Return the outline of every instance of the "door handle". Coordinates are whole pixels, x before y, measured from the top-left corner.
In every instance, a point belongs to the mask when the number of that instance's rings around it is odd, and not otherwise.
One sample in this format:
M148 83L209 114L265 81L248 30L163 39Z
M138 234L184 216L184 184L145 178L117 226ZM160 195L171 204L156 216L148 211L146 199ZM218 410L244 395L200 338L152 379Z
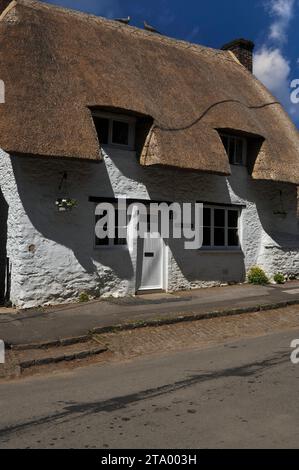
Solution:
M154 253L152 252L145 252L144 255L144 257L147 257L149 258L152 257L150 258L154 257Z

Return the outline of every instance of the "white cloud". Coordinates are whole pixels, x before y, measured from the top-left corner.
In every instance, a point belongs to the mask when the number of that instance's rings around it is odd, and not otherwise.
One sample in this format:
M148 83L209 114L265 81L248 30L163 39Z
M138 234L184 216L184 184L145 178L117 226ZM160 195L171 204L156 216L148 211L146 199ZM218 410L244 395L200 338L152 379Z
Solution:
M287 40L287 31L289 24L293 17L294 13L295 0L270 0L266 5L269 13L274 19L270 27L269 35L269 39L277 42L282 43Z
M292 18L293 13L293 9L295 1L296 0L271 0L269 4L272 12L279 17L288 21Z
M290 97L290 84L291 80L290 76L291 70L290 62L283 52L284 43L287 41L289 25L294 16L295 0L269 0L266 4L267 11L272 21L270 25L268 35L264 43L256 52L254 58L254 73L285 107L292 115L296 112L291 104Z
M273 94L276 99L281 102L284 107L293 117L295 119L299 119L299 106L291 103L291 93L292 89L290 87L291 80L290 76L291 68L290 63L283 55L279 48L270 49L265 46L257 52L254 57L254 73L257 77Z
M291 70L289 61L284 57L279 49L270 49L264 46L254 55L254 73L265 85L268 88L279 98L287 92L288 94L289 86L289 75Z

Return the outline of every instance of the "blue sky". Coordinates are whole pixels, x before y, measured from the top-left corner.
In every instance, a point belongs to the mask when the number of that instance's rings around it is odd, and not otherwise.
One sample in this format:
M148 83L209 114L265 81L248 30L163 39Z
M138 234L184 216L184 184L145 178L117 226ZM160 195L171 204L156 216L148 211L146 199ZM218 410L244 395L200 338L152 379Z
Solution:
M109 18L132 16L131 25L142 27L143 19L153 25L163 34L216 48L233 39L240 37L251 39L256 43L255 68L255 73L271 90L284 105L299 128L299 105L292 104L290 100L290 84L292 80L299 79L299 0L148 0L47 0L47 2L91 13Z

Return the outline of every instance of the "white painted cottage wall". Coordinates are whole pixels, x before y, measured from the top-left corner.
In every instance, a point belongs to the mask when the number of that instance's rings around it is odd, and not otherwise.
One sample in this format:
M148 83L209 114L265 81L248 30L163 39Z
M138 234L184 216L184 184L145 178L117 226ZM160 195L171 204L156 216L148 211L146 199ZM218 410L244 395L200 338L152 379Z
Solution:
M181 241L169 242L168 287L170 291L210 286L232 281L242 282L249 267L258 263L267 270L270 275L278 271L289 274L299 274L299 256L298 227L296 215L296 189L293 185L254 181L250 178L245 168L233 167L233 174L230 178L158 168L143 168L138 164L135 153L110 149L102 163L11 156L0 150L0 187L9 206L7 251L12 265L11 299L14 304L22 308L77 300L79 292L86 291L94 296L135 294L136 251L133 243L129 251L116 249L94 249L94 204L87 201L90 196L100 196L111 197L125 195L130 198L182 201L202 200L216 203L245 204L241 221L242 253L219 253L185 252ZM78 199L79 206L70 213L58 213L53 205L58 195L58 187L64 171L68 172L68 186L69 196ZM293 245L283 250L276 240L276 233L289 233ZM272 213L281 210L280 191L282 191L282 203L287 215L283 220Z

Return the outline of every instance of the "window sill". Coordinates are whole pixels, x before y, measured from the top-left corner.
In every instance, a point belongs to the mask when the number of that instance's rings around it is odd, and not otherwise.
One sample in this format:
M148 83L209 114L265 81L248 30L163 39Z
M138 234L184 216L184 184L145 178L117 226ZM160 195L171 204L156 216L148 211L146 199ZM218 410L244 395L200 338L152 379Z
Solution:
M199 252L205 254L241 254L243 253L241 248L239 247L237 248L203 248L199 249Z
M125 151L131 152L135 152L136 151L134 147L125 145L118 144L114 144L110 143L111 144L102 144L101 146L104 151L107 151L115 149Z
M122 245L108 246L102 245L104 246L98 246L94 247L94 251L98 252L99 251L128 251L128 246L126 245Z

